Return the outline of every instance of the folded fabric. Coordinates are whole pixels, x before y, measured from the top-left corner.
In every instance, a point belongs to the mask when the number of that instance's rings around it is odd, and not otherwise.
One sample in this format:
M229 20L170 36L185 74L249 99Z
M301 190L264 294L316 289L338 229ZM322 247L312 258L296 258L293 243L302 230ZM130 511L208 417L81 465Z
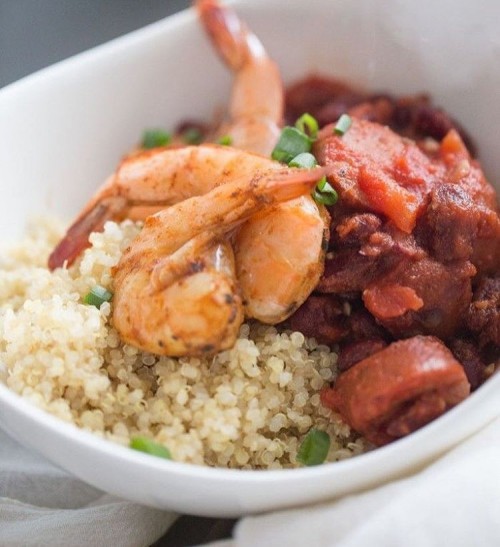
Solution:
M365 492L320 505L284 511L242 519L235 528L233 540L213 543L211 547L280 547L328 546L335 547L430 547L437 546L469 547L479 545L483 547L497 547L500 543L500 418L442 457L424 470L410 477Z
M148 546L161 537L176 518L175 514L146 507L105 494L60 470L39 456L27 451L0 430L0 546L5 547L49 546L54 547L107 547L111 546L128 547Z

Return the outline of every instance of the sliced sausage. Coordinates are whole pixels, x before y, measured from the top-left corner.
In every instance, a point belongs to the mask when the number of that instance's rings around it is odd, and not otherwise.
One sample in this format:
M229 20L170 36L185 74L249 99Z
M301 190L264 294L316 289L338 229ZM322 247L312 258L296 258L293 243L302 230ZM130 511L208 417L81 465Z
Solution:
M339 376L333 388L322 390L321 398L324 405L338 412L353 429L362 434L371 442L377 445L386 444L423 426L466 398L470 392L470 386L463 368L441 341L432 336L416 336L409 339L392 343L386 348L361 361Z

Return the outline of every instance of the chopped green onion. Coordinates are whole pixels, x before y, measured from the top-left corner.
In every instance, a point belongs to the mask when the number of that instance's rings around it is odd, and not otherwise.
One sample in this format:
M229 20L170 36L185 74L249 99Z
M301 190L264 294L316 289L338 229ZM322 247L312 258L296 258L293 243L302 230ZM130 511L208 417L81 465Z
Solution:
M311 153L306 152L298 154L287 164L291 167L306 168L312 168L317 166L317 162L314 156Z
M188 144L196 145L201 143L203 140L203 135L200 130L195 127L192 127L185 130L182 135L183 140Z
M167 132L161 129L151 129L145 131L143 135L142 144L142 148L146 149L150 149L154 148L168 145L171 141L171 135Z
M298 130L307 135L312 139L316 139L319 129L319 125L316 119L312 115L305 113L296 121L295 126Z
M164 446L151 440L146 437L139 436L133 437L130 441L130 448L153 455L159 457L167 459L172 459L170 451Z
M327 181L326 177L323 177L317 184L315 189L312 194L313 199L318 203L330 206L335 204L337 202L338 198L337 192L334 189Z
M327 457L330 446L330 436L324 431L315 429L311 429L304 439L299 449L297 456L297 460L304 465L309 466L318 465L323 463Z
M294 127L285 126L282 131L279 139L272 153L272 158L283 163L287 164L294 158L301 153L306 152L310 152L312 143L311 139L305 134Z
M112 293L100 285L95 285L91 290L83 299L83 302L86 304L96 306L94 307L100 308L103 303L110 301L112 297Z
M345 134L352 124L352 120L350 116L346 114L342 114L338 120L334 128L334 133L337 135L341 136Z
M218 144L226 146L230 146L232 143L232 137L229 135L223 135L225 136L221 136L218 140Z
M324 176L319 182L318 180L317 186L316 186L319 191L324 192L331 193L335 192L335 191L327 181L326 176Z

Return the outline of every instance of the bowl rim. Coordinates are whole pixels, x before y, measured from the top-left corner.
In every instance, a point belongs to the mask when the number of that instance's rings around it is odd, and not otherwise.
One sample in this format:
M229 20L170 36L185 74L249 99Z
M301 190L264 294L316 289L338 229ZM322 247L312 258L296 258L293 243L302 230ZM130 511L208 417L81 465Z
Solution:
M494 392L500 388L500 373L496 373L466 399L429 424L410 434L389 444L340 461L330 462L315 466L279 469L240 469L217 467L170 460L152 456L119 444L61 419L38 407L13 391L0 381L0 400L28 419L58 435L63 436L103 455L117 457L126 463L139 464L156 471L168 472L200 479L236 479L242 482L275 482L281 480L290 481L292 477L298 480L318 475L350 472L352 473L379 463L389 464L398 460L400 454L407 454L410 446L418 447L421 442L425 446L426 437L433 437L440 431L444 431L469 412L469 408L481 406L481 401L496 396ZM449 450L449 446L439 450L424 458L422 464ZM494 417L475 429L471 436L488 425ZM464 439L457 439L452 446Z

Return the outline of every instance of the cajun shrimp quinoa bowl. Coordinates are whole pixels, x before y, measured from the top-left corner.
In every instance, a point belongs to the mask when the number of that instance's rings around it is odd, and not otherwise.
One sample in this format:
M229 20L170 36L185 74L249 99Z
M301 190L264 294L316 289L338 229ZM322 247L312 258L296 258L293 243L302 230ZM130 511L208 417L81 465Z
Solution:
M497 198L476 157L475 145L464 128L425 95L400 96L366 92L314 73L284 89L278 68L258 39L232 9L214 0L196 1L199 22L233 78L230 102L223 120L180 119L177 128L149 128L68 225L55 218L38 218L29 225L24 239L1 255L0 284L0 378L13 392L55 416L113 442L163 458L200 465L247 469L273 469L315 465L349 458L405 437L459 404L494 374L500 360L500 221Z

